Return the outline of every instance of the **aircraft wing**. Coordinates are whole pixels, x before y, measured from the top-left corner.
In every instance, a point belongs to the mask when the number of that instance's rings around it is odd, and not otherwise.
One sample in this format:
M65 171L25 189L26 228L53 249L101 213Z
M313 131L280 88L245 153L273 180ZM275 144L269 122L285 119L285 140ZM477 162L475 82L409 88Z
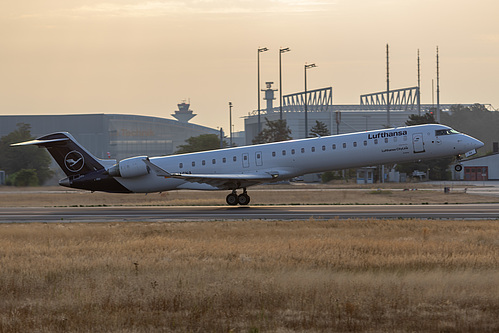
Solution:
M276 178L279 175L273 175L265 173L259 174L170 174L172 178L182 179L189 182L207 184L222 190L246 187L263 183L268 182Z
M270 173L266 172L258 173L216 174L191 174L171 173L166 171L154 164L148 159L144 159L144 163L159 176L163 177L181 179L189 182L207 184L222 190L246 187L263 183L268 182L278 177L280 173Z

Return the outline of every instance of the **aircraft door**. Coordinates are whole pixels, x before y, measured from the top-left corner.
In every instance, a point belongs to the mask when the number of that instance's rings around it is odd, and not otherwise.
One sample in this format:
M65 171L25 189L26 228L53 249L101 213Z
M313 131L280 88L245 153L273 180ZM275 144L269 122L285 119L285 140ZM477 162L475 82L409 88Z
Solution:
M243 168L249 168L249 154L247 153L243 153L242 156L242 160Z
M425 151L423 137L423 133L414 133L413 136L413 149L414 153L420 153Z
M263 165L262 152L259 151L255 153L255 162L256 166L261 166Z

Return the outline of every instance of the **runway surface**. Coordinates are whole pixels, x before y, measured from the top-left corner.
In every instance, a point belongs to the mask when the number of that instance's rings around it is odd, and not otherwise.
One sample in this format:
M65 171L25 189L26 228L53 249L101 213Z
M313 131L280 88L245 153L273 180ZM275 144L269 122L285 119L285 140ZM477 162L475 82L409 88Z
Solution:
M109 222L144 221L191 221L260 219L265 220L293 220L347 218L413 218L436 219L499 219L499 204L449 204L447 205L326 205L304 206L275 206L225 207L202 206L150 207L78 207L50 208L0 208L0 223L58 222Z

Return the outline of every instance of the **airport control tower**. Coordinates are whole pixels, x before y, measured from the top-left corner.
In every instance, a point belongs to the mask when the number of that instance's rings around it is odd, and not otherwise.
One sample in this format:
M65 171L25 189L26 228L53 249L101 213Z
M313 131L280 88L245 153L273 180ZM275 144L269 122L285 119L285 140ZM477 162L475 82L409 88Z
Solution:
M193 118L197 114L193 114L193 111L189 109L190 105L191 104L184 102L186 101L182 101L182 103L178 104L178 110L174 112L176 113L172 114L171 115L179 121L185 123L189 122L189 120Z
M274 93L278 89L272 89L272 84L275 82L266 82L266 88L268 89L262 89L262 91L266 93L265 94L264 101L265 99L267 103L267 107L266 109L268 114L272 113L274 111L273 104L273 100L275 100Z

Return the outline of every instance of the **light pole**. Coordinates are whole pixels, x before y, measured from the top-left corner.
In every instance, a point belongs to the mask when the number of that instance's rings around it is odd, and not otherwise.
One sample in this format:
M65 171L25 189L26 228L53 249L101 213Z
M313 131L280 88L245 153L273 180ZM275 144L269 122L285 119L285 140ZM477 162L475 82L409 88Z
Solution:
M280 101L280 120L284 119L283 118L283 114L282 105L283 102L282 97L282 74L281 57L282 53L288 52L291 50L288 48L280 48L279 51L279 83Z
M390 94L389 75L389 46L390 45L386 44L386 57L387 85L387 94L386 92L387 100L387 125L389 129L391 127L390 114Z
M307 100L307 70L311 68L317 67L314 62L314 64L305 64L304 67L304 83L305 93L304 97L305 115L305 138L309 137L308 136L308 119Z
M440 123L440 97L439 78L439 50L437 45L436 52L436 68L437 72L436 83L437 105L436 115L437 117L436 119L437 123Z
M230 127L230 147L234 146L233 145L232 136L232 104L233 103L229 102L229 111L230 125L229 123Z
M268 51L268 48L264 47L262 48L258 48L257 57L257 84L258 104L258 131L257 136L261 131L261 123L260 112L261 114L260 105L260 79L260 53L263 52Z
M417 61L418 79L418 85L417 96L418 112L418 116L421 116L421 104L420 99L421 95L420 90L421 85L420 84L420 57L419 50L418 48L417 55Z

